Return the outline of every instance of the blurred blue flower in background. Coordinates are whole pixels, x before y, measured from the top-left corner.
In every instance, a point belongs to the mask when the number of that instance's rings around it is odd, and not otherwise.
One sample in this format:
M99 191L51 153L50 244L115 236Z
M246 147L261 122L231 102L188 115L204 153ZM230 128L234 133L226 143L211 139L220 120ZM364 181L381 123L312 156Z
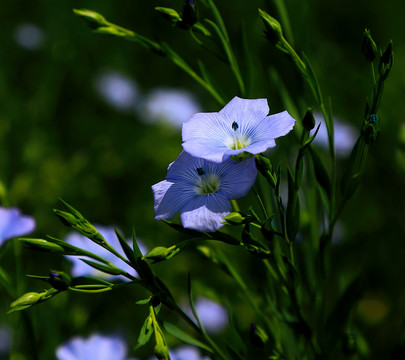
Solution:
M121 111L129 111L134 110L138 95L138 90L136 84L128 77L116 71L106 71L97 78L95 82L95 87L97 91L105 101L113 107Z
M134 269L118 258L116 256L84 236L76 232L72 232L66 236L65 241L72 245L93 253L107 260L116 266L122 269L128 273L135 276L137 275ZM73 265L71 272L74 277L85 276L95 276L107 279L119 278L120 280L127 281L130 280L122 276L116 276L104 273L82 262L78 256L65 256ZM122 249L113 227L110 227L95 225L97 229L110 245L125 257L125 255ZM145 254L147 250L143 243L138 240L138 244L142 253Z
M190 346L183 346L176 349L170 351L170 354L171 360L209 360L211 359L210 357L201 355L198 349Z
M239 154L245 151L254 154L261 153L276 145L274 139L284 135L291 131L296 121L286 111L276 114L268 116L269 110L268 104L266 99L242 99L235 96L224 108L217 113L200 113L196 114L188 121L183 124L182 130L183 146L184 150L194 156L203 158L211 161L220 162L230 156Z
M200 106L197 101L191 93L187 91L174 89L157 88L149 93L145 98L139 108L139 114L141 118L150 122L164 122L176 127L180 127L182 123L189 120L192 116L200 111Z
M350 125L343 122L335 116L333 120L334 124L334 140L336 155L339 157L347 157L351 152L357 140L359 133L357 129ZM315 127L311 132L311 136L321 122L321 125L313 143L318 146L327 149L329 148L327 128L322 114L314 112L314 116L316 123Z
M34 230L36 225L35 221L32 217L28 216L22 215L18 208L8 208L0 207L0 246L7 240L14 237L26 235Z
M96 334L94 334L87 339L80 337L75 337L57 348L56 353L57 360L123 360L127 359L127 347L123 339L117 336L107 336Z
M44 42L44 33L42 29L36 25L31 23L22 23L17 26L14 33L14 37L17 44L21 47L25 49L33 51L41 48Z
M11 329L7 326L0 326L0 355L2 354L6 354L10 351L12 344L12 333Z
M207 332L212 334L221 332L228 324L228 313L226 309L221 305L214 301L204 297L199 297L195 302L194 306L200 320L203 326Z
M222 226L223 218L232 210L229 200L242 198L249 192L255 181L257 173L253 157L239 162L229 159L221 163L217 163L194 157L183 151L175 161L169 165L166 179L152 186L154 198L155 220L165 219L170 220L179 210L181 221L184 227L204 232L213 232Z

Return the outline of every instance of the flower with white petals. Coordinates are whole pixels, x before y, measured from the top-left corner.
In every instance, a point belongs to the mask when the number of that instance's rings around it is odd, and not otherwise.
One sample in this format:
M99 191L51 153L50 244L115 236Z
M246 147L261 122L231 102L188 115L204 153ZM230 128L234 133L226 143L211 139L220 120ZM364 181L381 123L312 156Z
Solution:
M239 162L229 159L221 163L217 163L194 157L183 151L175 161L169 165L166 179L152 186L154 198L154 208L157 221L163 219L170 220L179 210L181 221L184 227L204 232L214 232L222 226L223 218L231 212L231 206L229 200L242 198L249 192L255 181L257 173L253 157Z
M31 217L22 215L18 208L8 208L0 207L0 247L3 242L14 237L21 236L25 235L31 232L35 229L35 220Z
M268 116L269 108L266 99L242 99L235 96L224 108L217 113L197 113L188 121L183 124L182 131L183 147L185 151L196 157L200 157L215 162L220 162L231 156L246 152L253 154L257 154L266 151L267 149L275 146L275 139L286 134L291 131L296 121L286 111L276 114Z

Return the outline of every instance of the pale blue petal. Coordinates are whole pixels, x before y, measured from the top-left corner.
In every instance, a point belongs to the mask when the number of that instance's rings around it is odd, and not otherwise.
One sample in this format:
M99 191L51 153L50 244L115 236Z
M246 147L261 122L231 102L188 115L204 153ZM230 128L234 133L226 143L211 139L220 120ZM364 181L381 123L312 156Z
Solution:
M254 184L257 174L254 158L252 157L239 162L230 159L220 164L219 165L218 173L221 174L221 181L220 192L228 199L238 199L247 195Z
M196 157L200 157L217 162L221 162L223 153L227 150L225 139L229 138L232 130L231 123L228 119L219 113L200 113L195 115L187 122L183 123L182 130L183 147L185 151Z
M199 168L205 168L206 161L204 159L195 157L184 151L182 151L178 157L174 162L170 164L167 173L166 180L173 182L182 181L194 185L197 180L199 176L196 169Z
M201 322L203 326L207 332L212 334L220 332L227 326L228 322L228 313L226 309L221 305L212 300L207 298L201 297L195 301L195 309Z
M234 155L237 155L243 152L248 152L252 154L258 154L264 152L270 148L277 146L274 140L275 139L266 139L258 141L257 141L241 149L235 150L226 150L224 158L227 158Z
M0 207L0 245L6 240L19 236L25 235L31 232L35 229L35 220L31 217L22 215L18 208L8 208Z
M189 201L180 211L180 216L183 227L203 232L214 232L223 226L223 217L229 214L231 210L231 206L228 200L219 193L215 193L202 196L196 196L189 200Z
M268 104L266 99L243 99L238 97L234 97L219 113L223 115L227 118L227 124L231 125L235 121L240 128L240 133L246 133L249 129L254 128L256 124L260 123L269 113L269 109Z
M293 128L296 121L291 117L287 111L283 111L283 112L268 116L263 121L256 125L256 129L254 139L255 142L266 141L270 139L275 139L281 136L288 134Z
M183 207L190 197L195 195L192 185L180 180L179 182L175 182L164 180L152 186L154 201L155 219L158 220L162 219L169 220Z
M211 139L203 137L199 138L195 138L186 142L182 144L184 150L192 155L196 157L200 157L210 161L216 162L218 163L222 161L225 153L229 151L229 148L224 143L219 143L217 142L213 143Z
M124 360L126 356L127 350L126 346L123 340L116 336L102 336L96 334L87 339L79 337L72 338L71 340L57 348L56 355L58 360L107 360L111 359L120 360Z

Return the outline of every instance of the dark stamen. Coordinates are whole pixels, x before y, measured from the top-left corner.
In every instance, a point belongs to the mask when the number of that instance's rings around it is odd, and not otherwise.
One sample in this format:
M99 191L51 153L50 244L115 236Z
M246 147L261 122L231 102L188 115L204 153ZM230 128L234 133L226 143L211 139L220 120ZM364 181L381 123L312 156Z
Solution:
M235 132L239 127L238 123L234 121L232 124L232 128Z
M204 169L202 168L196 168L196 170L199 176L200 175L201 176L205 174Z

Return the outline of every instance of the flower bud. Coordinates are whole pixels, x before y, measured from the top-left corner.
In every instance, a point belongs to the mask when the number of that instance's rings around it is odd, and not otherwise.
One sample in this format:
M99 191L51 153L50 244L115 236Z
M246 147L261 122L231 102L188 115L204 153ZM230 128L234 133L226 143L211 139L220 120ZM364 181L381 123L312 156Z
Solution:
M168 248L159 246L152 249L149 253L145 255L142 259L148 259L156 261L160 261L164 260L175 251L176 251L176 247L175 245L173 246Z
M312 108L308 108L306 112L302 121L302 124L305 130L309 132L311 130L315 127L315 117L314 119Z
M25 309L41 301L41 299L44 293L43 293L30 292L23 295L19 298L10 304L10 310L7 312L10 313L16 311L24 310Z
M169 21L174 25L181 21L182 20L180 16L176 10L170 8L160 7L155 7L155 10L159 12L163 17L165 19Z
M107 22L105 18L100 14L94 11L85 9L74 9L73 11L76 15L80 16L88 23L91 28L96 29L102 26L108 25L107 24Z
M377 51L377 46L372 37L371 36L369 29L365 29L363 33L362 43L361 50L363 54L367 61L372 62L375 58L377 55L378 49Z
M65 273L64 272L51 270L49 274L49 282L51 286L55 289L63 291L63 290L67 290L71 284L71 279L69 275Z
M154 350L154 352L156 356L159 360L165 360L170 359L169 350L167 346L164 338L158 328L158 331L155 331L155 336L156 344Z
M64 225L72 227L76 225L78 222L77 218L73 215L67 212L55 209L54 208L54 213L61 221Z
M195 5L193 0L186 0L184 4L182 16L182 21L178 23L179 27L186 29L188 29L194 25L197 22L198 18L197 9Z
M266 38L274 45L280 42L283 38L283 34L281 25L276 19L272 17L264 11L263 12L260 8L259 11L259 15L262 19L264 23L266 28L265 33Z
M232 212L223 218L227 221L226 222L232 225L238 225L243 223L245 219L240 212Z
M252 344L258 347L264 347L264 346L268 340L268 336L264 330L260 326L255 324L251 324L250 332L249 334L250 340Z
M379 68L378 69L381 80L383 81L387 78L389 73L390 73L393 61L392 41L391 40L382 54L380 60Z

